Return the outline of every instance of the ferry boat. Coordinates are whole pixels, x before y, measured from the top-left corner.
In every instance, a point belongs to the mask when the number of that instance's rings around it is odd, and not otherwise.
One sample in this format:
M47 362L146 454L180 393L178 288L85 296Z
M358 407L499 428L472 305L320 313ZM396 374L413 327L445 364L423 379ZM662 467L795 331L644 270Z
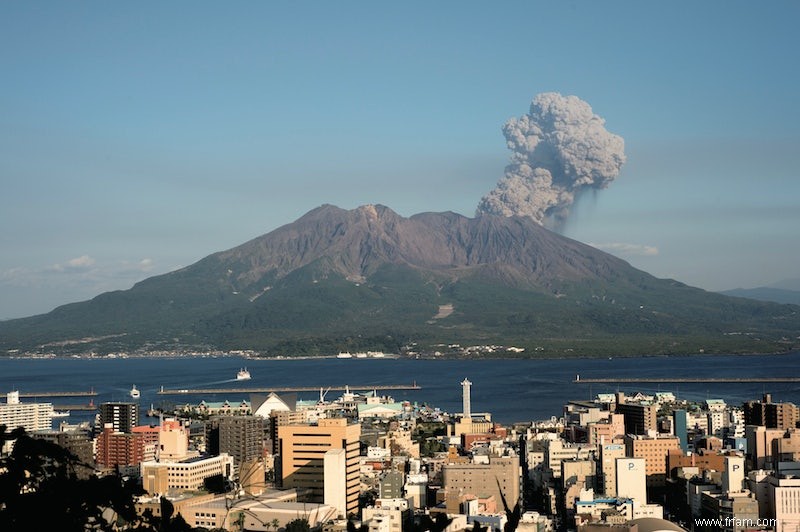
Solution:
M349 359L353 357L353 356L351 353L347 352L340 352L337 356L337 358L342 359Z
M236 379L239 380L247 380L251 379L251 376L249 372L246 368L241 368L237 374Z
M140 398L140 391L135 387L137 386L133 385L132 388L129 393L131 397L136 399Z
M66 411L53 411L52 417L56 418L69 417L70 415L70 411L68 410Z

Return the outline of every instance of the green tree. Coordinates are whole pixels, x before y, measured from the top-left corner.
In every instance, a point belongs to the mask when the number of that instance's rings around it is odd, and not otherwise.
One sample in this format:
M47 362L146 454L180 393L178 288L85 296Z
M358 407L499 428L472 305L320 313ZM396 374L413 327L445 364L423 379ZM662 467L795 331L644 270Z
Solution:
M307 519L303 518L299 518L291 521L286 524L285 528L285 532L310 532L310 525Z
M0 531L11 532L37 530L67 532L84 532L88 530L111 531L126 527L145 532L183 532L191 529L180 516L172 517L174 509L167 499L162 499L162 516L159 520L150 515L138 516L134 504L134 496L140 493L137 487L124 481L118 475L80 477L77 472L90 466L83 464L71 453L58 445L28 436L21 427L9 432L5 426L0 425L0 447L14 440L13 452L0 458Z

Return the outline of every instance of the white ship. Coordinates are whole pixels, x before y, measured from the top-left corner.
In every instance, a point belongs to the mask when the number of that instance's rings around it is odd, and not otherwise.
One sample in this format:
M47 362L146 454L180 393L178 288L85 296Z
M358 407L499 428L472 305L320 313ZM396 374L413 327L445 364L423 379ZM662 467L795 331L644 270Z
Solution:
M136 399L140 398L140 391L135 387L137 386L133 385L132 388L129 393L131 397Z
M347 352L340 352L337 356L337 358L342 359L348 359L353 357L353 355L351 353Z
M53 411L52 417L56 418L69 417L70 415L70 411L68 410L66 411Z
M247 380L251 379L251 376L249 372L246 368L243 368L238 371L236 378L238 380Z

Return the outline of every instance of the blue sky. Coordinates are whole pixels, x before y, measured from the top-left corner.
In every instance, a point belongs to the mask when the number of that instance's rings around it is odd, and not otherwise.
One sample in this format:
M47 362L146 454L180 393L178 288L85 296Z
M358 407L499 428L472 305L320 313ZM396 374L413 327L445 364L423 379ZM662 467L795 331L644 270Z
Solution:
M364 203L382 203L402 214L450 210L471 216L480 198L501 178L509 156L500 128L507 119L524 114L537 93L555 91L580 97L605 119L608 130L625 138L628 162L608 189L580 199L564 232L568 236L606 249L651 273L711 290L759 286L799 277L800 251L800 106L797 102L800 4L796 2L524 2L481 2L187 2L122 4L105 2L3 2L0 11L0 319L35 314L189 264L271 230L326 202L350 209Z

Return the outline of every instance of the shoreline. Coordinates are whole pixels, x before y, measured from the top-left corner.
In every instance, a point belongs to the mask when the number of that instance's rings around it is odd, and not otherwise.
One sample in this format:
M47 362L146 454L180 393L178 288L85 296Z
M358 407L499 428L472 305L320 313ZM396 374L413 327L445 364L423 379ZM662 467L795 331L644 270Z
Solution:
M0 355L0 360L63 360L67 359L82 360L110 360L143 359L160 360L190 358L238 358L259 361L294 361L323 359L328 360L333 359L345 361L358 360L408 360L431 361L449 361L460 360L476 361L566 360L629 359L652 358L680 358L730 356L754 357L763 356L778 356L789 355L800 352L800 348L784 351L736 353L706 353L644 354L589 355L551 356L478 356L470 357L459 355L434 355L412 356L393 354L386 354L380 357L371 356L342 358L335 355L260 356L237 352L203 353L171 353L159 354L147 353L137 354L125 353L101 355L93 354L78 354L62 355L58 354Z

